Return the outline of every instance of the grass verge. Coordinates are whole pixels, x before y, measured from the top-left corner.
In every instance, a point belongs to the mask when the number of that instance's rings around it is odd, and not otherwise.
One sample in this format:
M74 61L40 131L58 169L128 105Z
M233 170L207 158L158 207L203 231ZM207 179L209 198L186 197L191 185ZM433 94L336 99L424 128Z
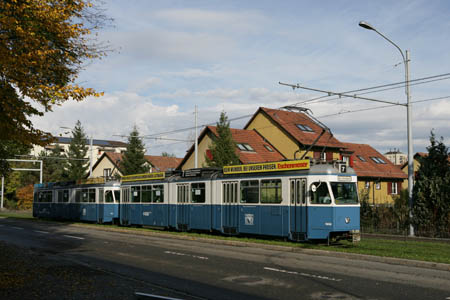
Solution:
M329 246L321 244L309 243L301 243L287 242L275 239L267 239L247 237L229 237L215 234L167 231L146 228L124 227L120 227L120 231L162 233L177 236L183 236L197 238L218 239L232 242L233 241L283 246L307 249L313 249L340 252L371 255L383 257L389 257L441 263L450 264L450 248L448 243L439 242L398 240L385 239L379 238L368 238L362 239L360 243L354 244L345 241L338 244ZM24 219L33 219L31 212L11 211L0 212L0 217ZM109 228L119 228L116 226L100 224L77 223L83 226Z

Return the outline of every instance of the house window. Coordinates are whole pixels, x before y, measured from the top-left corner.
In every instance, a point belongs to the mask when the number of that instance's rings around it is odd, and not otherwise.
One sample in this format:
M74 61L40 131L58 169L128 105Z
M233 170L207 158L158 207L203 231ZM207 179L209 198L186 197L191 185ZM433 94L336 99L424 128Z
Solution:
M264 147L270 152L274 152L274 150L269 146L265 144L264 143Z
M320 160L325 161L326 161L327 155L326 154L328 153L324 152L321 152L320 156Z
M378 157L370 157L375 163L380 164L386 164L386 162L382 159Z
M370 183L371 182L367 181L365 183L365 189L370 189Z
M397 182L392 182L391 185L392 189L391 187L391 194L397 195L398 193L398 187Z
M356 156L358 157L360 161L365 162L366 162L365 158L359 155Z
M255 151L249 144L245 143L238 143L237 146L240 150L245 151L255 152Z
M297 127L301 130L307 132L314 132L308 125L302 124L296 124Z
M213 156L210 149L207 149L206 151L206 155L209 160L213 160Z
M376 182L376 189L379 190L381 189L381 182Z
M109 168L105 168L107 169L103 169L103 177L105 178L109 178L111 175L111 169Z

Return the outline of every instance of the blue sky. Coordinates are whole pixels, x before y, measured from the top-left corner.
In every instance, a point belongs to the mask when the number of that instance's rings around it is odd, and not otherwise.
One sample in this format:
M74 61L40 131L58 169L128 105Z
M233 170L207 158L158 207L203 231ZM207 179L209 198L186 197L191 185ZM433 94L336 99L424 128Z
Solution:
M59 135L64 132L59 126L72 126L80 119L87 133L103 139L122 140L116 135L127 135L136 124L142 135L159 135L162 140L146 139L147 154L157 155L164 151L183 157L190 143L165 140L170 139L188 140L194 138L194 129L174 134L157 134L194 126L193 110L196 104L199 109L199 124L215 123L223 109L231 119L254 113L259 106L277 108L317 97L323 94L281 86L277 82L299 83L305 86L329 91L340 92L404 81L404 67L398 50L374 32L358 27L359 20L367 21L405 50L410 50L411 58L410 66L411 80L450 72L450 1L182 1L107 1L103 4L107 15L114 19L113 26L99 31L99 39L109 42L114 51L104 59L90 63L80 75L82 85L106 92L102 98L89 98L82 102L67 102L44 116L33 120L37 127ZM337 100L306 105L341 141L370 144L382 153L396 147L406 153L406 109L400 106L354 113L345 112L379 106L373 102L342 98ZM412 101L448 96L447 99L413 104L413 125L414 151L424 151L429 142L430 129L434 129L437 136L443 136L446 144L450 146L450 79L411 86ZM405 89L400 89L368 94L363 96L389 101L406 102ZM242 128L249 119L245 118L230 123L233 128Z

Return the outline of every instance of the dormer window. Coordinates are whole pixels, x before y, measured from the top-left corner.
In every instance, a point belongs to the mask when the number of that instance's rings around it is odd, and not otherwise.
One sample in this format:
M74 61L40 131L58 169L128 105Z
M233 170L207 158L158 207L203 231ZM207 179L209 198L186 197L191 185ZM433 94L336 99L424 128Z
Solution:
M268 145L264 144L264 147L270 152L274 152L274 150Z
M358 157L360 161L365 162L366 162L365 158L359 155L356 156Z
M255 152L255 151L249 144L245 143L238 143L237 146L241 151L246 151Z
M301 124L296 124L297 127L301 130L307 132L314 132L311 127L307 126L309 125Z
M378 157L370 157L375 163L380 164L386 164L386 162L382 159Z

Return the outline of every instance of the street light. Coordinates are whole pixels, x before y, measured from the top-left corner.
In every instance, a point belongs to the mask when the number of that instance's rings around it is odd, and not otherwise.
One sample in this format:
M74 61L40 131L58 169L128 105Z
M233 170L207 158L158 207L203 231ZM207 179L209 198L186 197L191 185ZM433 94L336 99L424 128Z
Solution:
M405 68L405 84L407 100L407 128L408 150L408 195L410 212L409 213L410 221L412 218L413 194L413 176L414 172L413 165L413 152L412 129L412 121L410 97L409 80L409 51L405 49L405 56L401 49L393 42L367 22L361 21L358 25L369 30L373 30L397 48L401 54ZM410 236L414 236L414 228L412 224L410 224L409 233Z

